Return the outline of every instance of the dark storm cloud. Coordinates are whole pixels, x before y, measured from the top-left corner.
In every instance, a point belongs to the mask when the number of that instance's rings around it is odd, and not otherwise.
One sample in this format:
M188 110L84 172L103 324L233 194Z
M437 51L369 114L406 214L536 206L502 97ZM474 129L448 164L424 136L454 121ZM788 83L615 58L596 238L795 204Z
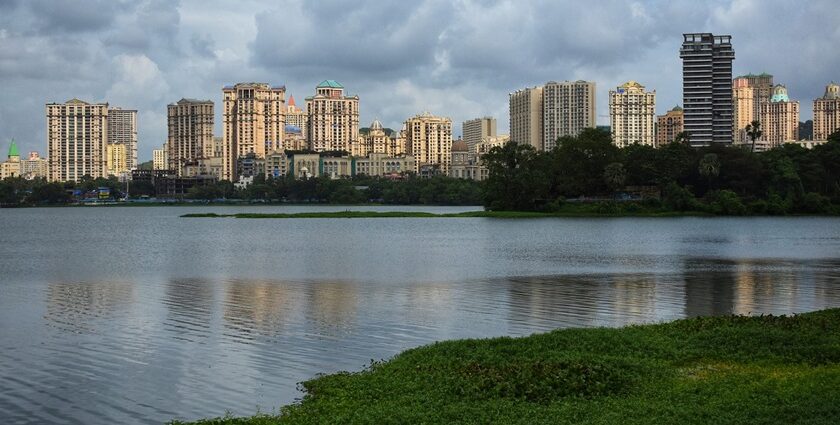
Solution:
M363 125L378 117L388 127L398 127L408 117L426 110L453 118L457 135L462 120L488 114L498 117L499 131L507 131L507 93L551 80L584 79L597 81L599 122L607 122L607 90L632 78L656 91L659 114L681 102L681 68L678 52L682 32L706 31L732 34L736 52L735 73L770 71L801 102L802 120L811 119L811 102L830 80L840 80L840 56L833 53L840 42L840 11L835 0L792 2L781 0L686 0L654 1L491 0L345 1L183 0L0 0L0 79L4 91L0 101L0 153L14 136L23 150L45 151L44 103L77 97L140 110L140 159L147 159L166 137L165 105L184 97L208 98L220 103L220 87L240 81L261 81L285 85L301 104L321 79L337 79L360 98Z

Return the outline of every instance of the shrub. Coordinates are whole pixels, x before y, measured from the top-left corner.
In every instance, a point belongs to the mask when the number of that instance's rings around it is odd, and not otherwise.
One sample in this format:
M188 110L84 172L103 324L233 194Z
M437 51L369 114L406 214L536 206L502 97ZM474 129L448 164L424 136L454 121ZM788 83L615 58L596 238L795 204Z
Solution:
M664 204L670 209L677 211L690 211L700 209L699 203L692 193L687 189L674 182L670 182L664 189Z
M711 209L715 214L726 215L742 215L746 214L747 210L738 195L732 191L728 190L713 191L708 195L709 203Z
M807 213L826 213L830 211L831 207L830 200L826 197L814 192L809 192L803 196L798 206L799 211Z

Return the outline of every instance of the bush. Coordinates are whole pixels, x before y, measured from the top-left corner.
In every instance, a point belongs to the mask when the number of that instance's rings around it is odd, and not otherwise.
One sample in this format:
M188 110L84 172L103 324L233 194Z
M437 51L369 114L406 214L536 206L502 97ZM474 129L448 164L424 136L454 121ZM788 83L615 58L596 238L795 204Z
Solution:
M767 213L771 215L786 215L790 207L789 203L778 195L774 193L768 197L767 206Z
M711 192L708 196L710 209L713 213L721 215L746 215L747 210L738 195L732 191L728 190L721 190L719 191Z
M828 213L831 209L831 205L828 198L817 193L809 192L803 196L798 206L799 211L807 213Z
M672 210L679 211L691 211L700 209L699 203L692 192L674 182L670 182L664 189L664 205Z
M763 215L768 213L768 205L767 201L763 200L757 200L749 203L748 208L750 214L755 215Z

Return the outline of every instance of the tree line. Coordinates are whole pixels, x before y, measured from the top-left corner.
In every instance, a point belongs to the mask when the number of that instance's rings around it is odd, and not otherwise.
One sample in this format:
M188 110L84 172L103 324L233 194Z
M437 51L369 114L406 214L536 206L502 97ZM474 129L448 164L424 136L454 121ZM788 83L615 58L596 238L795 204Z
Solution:
M730 146L691 147L682 139L658 148L642 145L633 145L623 148L615 147L608 132L596 129L586 129L578 137L561 137L552 151L541 152L528 145L513 143L493 148L483 159L490 172L485 187L484 206L491 210L535 211L554 211L571 201L586 197L617 198L627 186L653 187L661 193L661 200L645 200L646 206L659 211L693 211L732 215L750 214L837 213L840 200L840 132L834 133L826 143L809 150L795 144L786 144L765 152L755 153L748 147ZM611 208L622 208L621 202L607 202Z

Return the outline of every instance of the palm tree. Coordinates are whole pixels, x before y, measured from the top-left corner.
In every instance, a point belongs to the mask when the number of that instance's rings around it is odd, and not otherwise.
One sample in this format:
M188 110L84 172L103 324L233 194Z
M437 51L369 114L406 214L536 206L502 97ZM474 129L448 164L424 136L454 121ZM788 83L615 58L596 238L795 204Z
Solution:
M720 162L717 155L713 153L708 153L703 156L699 163L699 173L706 178L711 188L711 182L713 178L718 176L720 172Z
M626 180L626 171L622 163L611 163L605 167L604 175L604 179L609 188L615 192L623 188Z
M758 120L754 120L749 124L745 128L746 132L748 136L751 140L751 152L754 152L755 141L762 136L763 132L761 129L761 124Z

